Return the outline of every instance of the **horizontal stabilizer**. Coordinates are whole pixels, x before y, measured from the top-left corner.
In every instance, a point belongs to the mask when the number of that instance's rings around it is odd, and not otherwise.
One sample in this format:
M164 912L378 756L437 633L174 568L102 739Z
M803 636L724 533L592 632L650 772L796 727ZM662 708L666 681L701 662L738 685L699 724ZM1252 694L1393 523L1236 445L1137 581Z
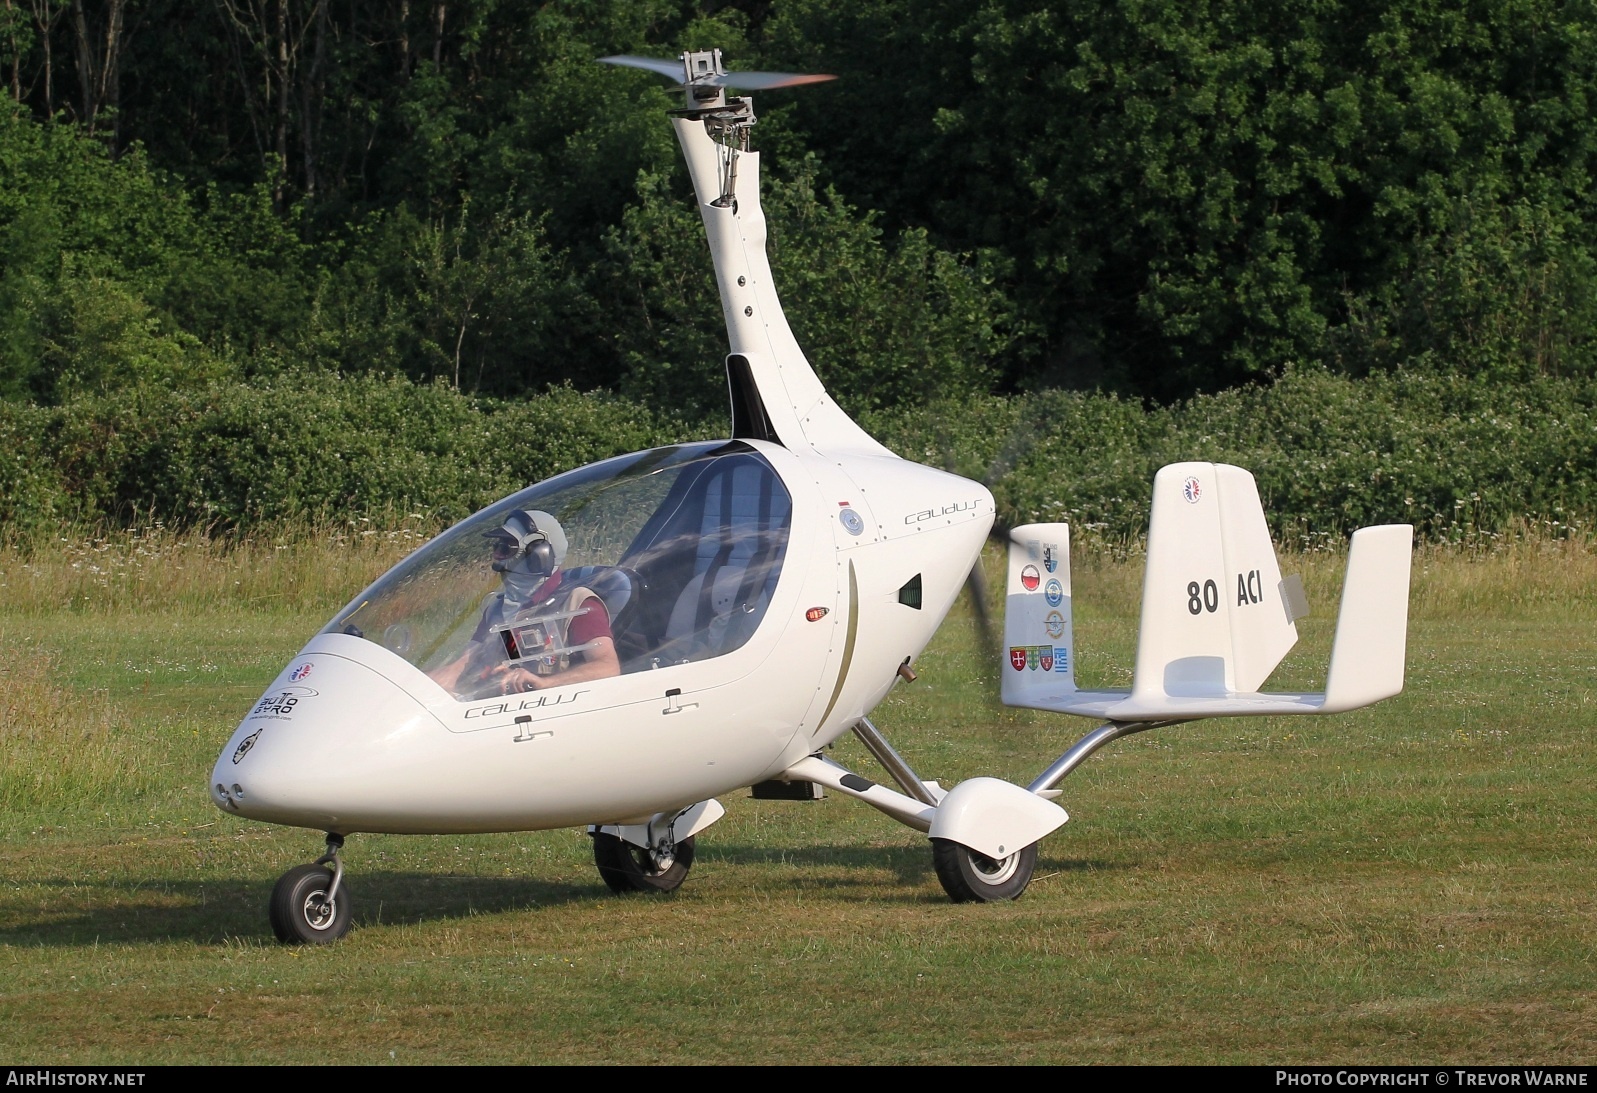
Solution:
M1136 666L1131 690L1082 691L1074 683L1076 652L1071 624L1068 531L1064 525L1026 525L1011 532L1002 691L1005 704L1083 715L1117 722L1183 720L1207 717L1327 713L1356 709L1399 693L1403 686L1412 528L1406 524L1363 528L1353 536L1325 693L1266 693L1257 690L1297 639L1294 620L1307 613L1299 582L1280 574L1252 475L1237 467L1188 462L1165 467L1155 479ZM1058 559L1059 572L1044 563Z

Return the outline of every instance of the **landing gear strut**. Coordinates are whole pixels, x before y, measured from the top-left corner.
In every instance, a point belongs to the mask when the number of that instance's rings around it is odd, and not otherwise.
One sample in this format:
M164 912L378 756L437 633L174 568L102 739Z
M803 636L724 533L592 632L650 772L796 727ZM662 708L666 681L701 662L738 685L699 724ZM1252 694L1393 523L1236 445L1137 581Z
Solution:
M298 866L285 873L276 883L269 902L269 918L275 935L279 941L290 944L326 944L343 937L351 927L352 909L348 894L342 885L344 871L340 853L344 840L340 834L327 833L327 852L312 864Z

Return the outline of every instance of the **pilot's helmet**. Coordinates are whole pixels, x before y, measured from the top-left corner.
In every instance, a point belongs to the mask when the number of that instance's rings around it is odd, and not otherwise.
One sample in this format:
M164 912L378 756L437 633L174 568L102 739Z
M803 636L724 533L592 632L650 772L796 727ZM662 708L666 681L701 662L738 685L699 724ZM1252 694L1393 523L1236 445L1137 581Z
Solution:
M548 577L564 562L568 547L567 537L558 521L549 513L539 510L518 510L509 513L501 525L484 534L493 544L493 569L501 574L520 573Z

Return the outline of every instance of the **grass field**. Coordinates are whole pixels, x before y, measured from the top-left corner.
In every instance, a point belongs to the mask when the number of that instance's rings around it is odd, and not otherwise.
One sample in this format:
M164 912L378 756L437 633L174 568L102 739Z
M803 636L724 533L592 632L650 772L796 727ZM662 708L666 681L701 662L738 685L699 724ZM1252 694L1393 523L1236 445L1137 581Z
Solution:
M7 1063L912 1062L1593 1062L1597 1057L1597 792L1597 554L1592 544L1517 540L1492 549L1423 551L1416 560L1406 693L1373 709L1333 718L1203 722L1135 736L1108 747L1062 785L1072 822L1044 842L1035 882L1016 904L955 907L937 885L924 838L845 798L806 803L724 798L729 815L702 837L692 876L671 898L613 898L597 879L585 836L573 831L475 837L353 837L346 853L358 927L333 948L283 948L271 940L264 903L277 875L320 852L319 835L226 818L205 797L208 767L251 700L344 599L416 540L405 531L219 545L151 533L0 554L0 1052ZM876 720L922 774L949 783L980 773L1028 781L1091 724L1000 709L990 699L996 667L974 655L968 620L955 613L921 663L921 681L895 691ZM1103 557L1078 558L1076 588L1084 683L1116 684L1128 677L1140 566ZM1308 554L1284 566L1303 570L1316 612L1274 684L1319 685L1328 650L1342 559ZM850 739L837 756L869 775L872 764Z

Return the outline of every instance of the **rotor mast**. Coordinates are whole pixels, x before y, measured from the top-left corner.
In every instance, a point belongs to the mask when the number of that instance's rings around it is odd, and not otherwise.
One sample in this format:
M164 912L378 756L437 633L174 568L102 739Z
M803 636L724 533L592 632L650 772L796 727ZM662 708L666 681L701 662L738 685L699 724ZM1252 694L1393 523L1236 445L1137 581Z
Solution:
M672 122L688 166L713 259L728 335L727 370L735 438L772 440L792 449L813 448L823 452L893 454L852 421L827 393L792 332L778 298L766 251L767 229L759 194L759 153L750 149L750 131L756 120L751 98L727 95L729 86L757 90L824 81L832 77L789 73L726 73L719 50L684 52L678 65L650 58L610 57L606 62L644 68L680 79L685 106L672 112Z

